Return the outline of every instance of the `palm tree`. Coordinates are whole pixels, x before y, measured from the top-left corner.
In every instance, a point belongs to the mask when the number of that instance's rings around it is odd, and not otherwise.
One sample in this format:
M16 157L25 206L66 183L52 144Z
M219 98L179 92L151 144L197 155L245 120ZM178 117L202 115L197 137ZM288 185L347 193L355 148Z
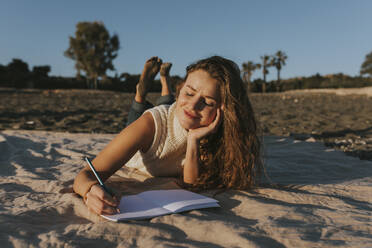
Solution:
M285 64L286 59L288 58L286 54L282 51L281 52L279 49L273 58L273 65L276 67L277 71L277 81L280 82L280 71Z
M270 60L271 56L267 55L265 55L260 57L262 61L262 65L263 81L264 81L262 85L262 92L265 93L266 91L266 75L269 73L268 68L272 66L272 60Z
M272 64L276 67L277 71L277 77L276 90L279 91L280 91L280 71L285 64L286 59L288 58L286 54L282 51L280 50L276 52L276 53L272 58Z
M251 61L249 61L247 62L242 64L243 75L243 79L246 84L247 84L248 92L252 91L251 90L251 77L253 73L256 69L260 69L261 68L261 64L255 63Z

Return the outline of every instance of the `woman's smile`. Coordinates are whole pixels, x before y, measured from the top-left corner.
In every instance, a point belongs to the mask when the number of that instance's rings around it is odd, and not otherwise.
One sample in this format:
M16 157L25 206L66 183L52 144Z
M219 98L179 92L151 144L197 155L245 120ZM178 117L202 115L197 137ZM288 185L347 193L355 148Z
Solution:
M197 116L197 115L190 112L186 110L184 110L185 115L190 118L193 119L199 119L201 118Z

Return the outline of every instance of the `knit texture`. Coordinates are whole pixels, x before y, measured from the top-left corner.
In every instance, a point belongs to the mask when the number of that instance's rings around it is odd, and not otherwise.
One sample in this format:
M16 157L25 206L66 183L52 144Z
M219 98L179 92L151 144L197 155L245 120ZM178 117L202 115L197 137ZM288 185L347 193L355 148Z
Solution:
M171 105L160 105L145 111L151 113L154 119L155 125L155 133L152 145L146 153L139 151L127 162L126 166L139 169L141 171L147 173L152 176L179 176L182 172L182 165L185 158L187 142L187 132L180 124L175 114L176 102Z

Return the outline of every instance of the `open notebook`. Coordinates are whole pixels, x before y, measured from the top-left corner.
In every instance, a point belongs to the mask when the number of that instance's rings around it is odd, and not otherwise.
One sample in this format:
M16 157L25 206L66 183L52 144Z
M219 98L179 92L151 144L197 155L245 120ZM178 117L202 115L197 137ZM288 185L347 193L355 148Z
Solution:
M195 209L215 207L220 207L217 200L185 190L178 189L176 190L158 190L146 191L136 195L122 196L119 206L120 212L121 213L113 215L100 215L103 217L112 221L142 219L149 219L157 216L187 211Z

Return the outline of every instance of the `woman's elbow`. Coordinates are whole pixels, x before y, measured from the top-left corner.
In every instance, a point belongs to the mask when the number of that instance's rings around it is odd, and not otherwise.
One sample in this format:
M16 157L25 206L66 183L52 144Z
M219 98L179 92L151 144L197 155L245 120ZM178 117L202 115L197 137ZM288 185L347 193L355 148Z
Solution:
M197 178L195 177L190 177L186 176L185 178L185 175L183 179L184 183L188 184L192 184L196 183Z

